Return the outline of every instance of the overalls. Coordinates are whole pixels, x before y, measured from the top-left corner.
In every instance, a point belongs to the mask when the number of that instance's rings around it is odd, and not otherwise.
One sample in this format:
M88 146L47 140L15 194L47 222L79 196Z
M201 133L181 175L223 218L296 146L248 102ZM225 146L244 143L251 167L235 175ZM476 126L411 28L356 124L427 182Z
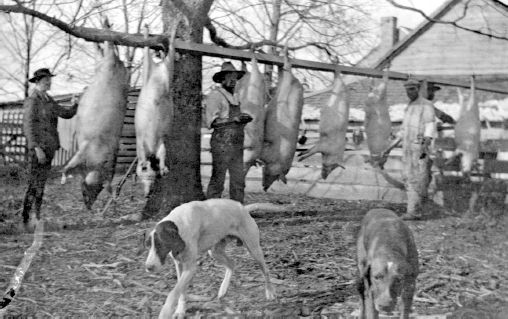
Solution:
M431 172L432 161L427 153L426 157L422 157L422 145L424 126L425 121L434 120L434 114L432 106L426 105L420 97L419 100L409 104L405 114L403 125L403 177L407 193L407 213L414 215L421 215L424 204L428 198L428 187L432 177Z
M226 171L229 171L230 186L229 184L230 199L243 203L244 197L244 190L245 186L243 160L244 124L234 123L229 123L220 127L214 128L211 139L212 169L212 175L207 190L207 198L220 198L224 189ZM240 106L230 103L228 99L229 107L229 118L231 119L240 114Z

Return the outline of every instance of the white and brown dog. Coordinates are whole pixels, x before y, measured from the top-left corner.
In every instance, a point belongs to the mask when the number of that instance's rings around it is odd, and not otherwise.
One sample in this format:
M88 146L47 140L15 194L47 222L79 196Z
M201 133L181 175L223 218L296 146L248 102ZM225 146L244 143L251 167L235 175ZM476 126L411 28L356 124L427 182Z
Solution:
M418 272L418 252L410 229L393 211L385 209L371 209L363 219L357 243L358 266L360 277L358 281L358 290L361 299L360 312L359 318L378 318L378 312L393 312L398 298L401 295L400 318L409 318L415 289L415 285Z
M158 318L171 318L175 316L183 316L185 312L185 300L186 290L197 269L197 260L200 254L208 250L211 256L226 268L225 275L218 293L218 298L223 297L227 291L234 267L234 262L224 253L228 238L235 238L243 243L260 266L265 279L265 297L270 300L275 298L275 291L270 282L269 274L259 242L259 229L253 218L250 216L250 212L256 209L278 211L282 210L281 206L265 203L252 204L244 206L239 202L227 199L210 199L203 201L195 201L183 204L175 208L163 219L157 223L154 229L150 232L145 241L149 251L145 264L146 270L151 272L159 270L163 264L168 254L174 259L177 275L177 283L168 296Z

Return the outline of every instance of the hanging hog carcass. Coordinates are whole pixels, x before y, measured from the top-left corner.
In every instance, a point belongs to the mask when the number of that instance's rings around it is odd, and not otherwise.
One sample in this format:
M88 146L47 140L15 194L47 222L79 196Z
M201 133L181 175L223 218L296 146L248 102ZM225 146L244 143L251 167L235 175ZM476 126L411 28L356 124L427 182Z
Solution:
M252 116L253 120L245 126L244 131L245 132L243 157L244 163L245 173L247 173L250 167L256 164L260 157L262 152L264 136L266 91L266 86L264 76L259 70L256 58L253 56L251 63L251 72L246 73L239 81L235 89L235 94L238 98L240 103L241 112L246 113Z
M348 127L349 117L349 110L348 93L339 71L336 71L335 78L331 91L330 97L326 105L321 108L320 113L319 141L314 146L300 154L298 161L301 161L317 153L322 153L322 163L321 178L326 179L331 172L340 165L342 167L343 158L346 142L346 132Z
M148 46L144 48L143 76L143 86L140 93L137 104L135 114L136 146L138 161L136 169L136 173L143 185L144 195L148 195L156 177L167 173L168 171L165 161L167 145L164 142L167 138L170 129L173 116L173 101L171 88L174 72L174 60L175 56L174 39L174 30L170 42L169 51L160 63L155 63L150 54ZM148 37L148 27L145 25L145 37Z
M263 170L263 189L266 191L274 181L279 180L287 184L286 175L290 169L294 158L298 136L298 130L301 119L303 104L303 87L299 81L292 75L289 60L286 55L284 65L274 98L270 102L267 108L265 124L265 136L261 159L264 163Z
M461 171L465 176L469 175L475 162L476 162L479 156L479 150L481 126L478 102L477 104L475 93L475 82L474 77L471 77L471 86L469 100L466 106L464 99L460 90L458 90L459 98L459 102L461 109L459 117L455 126L455 135L456 149L453 156L449 161L451 161L459 155L461 163Z
M367 144L370 154L370 158L368 161L373 167L383 169L384 164L386 161L386 157L381 155L383 151L387 149L390 144L391 124L386 94L388 81L388 73L385 71L382 82L369 93L365 102L365 130L367 137Z
M83 178L81 186L85 205L89 210L104 187L112 194L111 182L113 178L125 114L129 84L129 72L117 56L113 43L107 42L105 47L103 59L97 68L96 73L91 84L87 87L80 100L76 118L76 133L78 145L78 151L63 168L62 175L62 183L66 182L66 175L71 170L75 169Z

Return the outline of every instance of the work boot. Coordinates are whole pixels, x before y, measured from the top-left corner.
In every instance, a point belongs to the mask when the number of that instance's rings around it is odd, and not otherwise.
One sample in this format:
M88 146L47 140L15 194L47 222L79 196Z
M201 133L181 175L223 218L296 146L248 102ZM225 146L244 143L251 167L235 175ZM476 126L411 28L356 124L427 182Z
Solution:
M422 204L420 196L416 191L409 190L407 193L407 207L406 214L405 214L400 217L404 220L417 220L422 218Z
M413 212L408 212L400 217L402 218L400 219L407 220L418 220L422 219L422 215L421 214L417 214Z
M34 233L36 226L34 222L33 218L30 219L26 221L22 221L18 223L17 229L19 233Z

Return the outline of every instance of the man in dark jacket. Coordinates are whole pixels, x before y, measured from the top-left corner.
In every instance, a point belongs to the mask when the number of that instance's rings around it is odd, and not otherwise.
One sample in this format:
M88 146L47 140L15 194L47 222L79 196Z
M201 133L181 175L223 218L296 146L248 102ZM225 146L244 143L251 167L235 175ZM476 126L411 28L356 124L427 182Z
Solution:
M24 102L24 114L23 121L24 133L27 141L28 157L28 185L23 202L23 209L22 214L24 227L27 228L30 218L30 212L34 204L36 218L40 220L40 212L45 184L51 167L51 164L55 151L60 147L57 129L58 117L68 119L73 117L77 111L77 104L74 95L72 99L72 108L67 108L56 103L47 93L51 86L51 79L54 75L45 67L34 72L34 76L28 80L36 85L32 93Z
M213 75L213 81L221 84L221 87L215 89L205 98L206 112L206 118L207 126L213 129L213 131L210 143L212 156L212 173L207 191L207 198L221 198L224 187L226 172L229 171L230 185L230 198L243 203L244 199L245 177L243 165L244 126L253 119L248 113L241 113L239 102L234 94L234 90L238 80L243 76L245 72L236 70L231 62L225 62L222 66L221 71Z

